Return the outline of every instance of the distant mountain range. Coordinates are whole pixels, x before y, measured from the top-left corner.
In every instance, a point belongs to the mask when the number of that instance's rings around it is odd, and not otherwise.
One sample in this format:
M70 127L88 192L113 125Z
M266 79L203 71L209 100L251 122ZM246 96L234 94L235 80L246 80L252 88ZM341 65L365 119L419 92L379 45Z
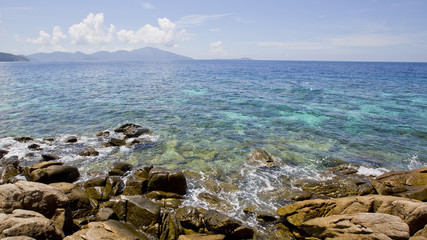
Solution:
M7 53L0 52L0 62L6 62L23 61L28 61L30 60L25 57L16 55L15 55Z
M87 54L80 52L71 53L69 52L37 53L25 56L30 60L33 61L74 61L91 60L114 61L145 61L168 60L191 60L191 58L155 48L150 47L146 47L131 51L119 50L121 51L112 52L102 51L91 54Z

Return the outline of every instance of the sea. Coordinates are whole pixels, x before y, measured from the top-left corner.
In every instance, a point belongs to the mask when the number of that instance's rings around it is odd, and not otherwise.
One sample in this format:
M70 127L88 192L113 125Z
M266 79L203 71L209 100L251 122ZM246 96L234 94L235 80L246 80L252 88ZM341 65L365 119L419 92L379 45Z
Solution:
M212 208L209 199L199 197L200 193L207 192L223 201L225 205L215 207L228 214L242 218L242 209L250 205L273 212L287 200L280 202L270 194L292 184L292 179L322 179L322 170L342 164L352 165L361 175L376 176L389 171L409 170L427 166L427 63L285 61L228 60L187 60L189 61L121 62L85 61L77 62L28 62L0 63L0 149L9 151L5 157L18 156L23 165L35 162L40 153L57 154L65 164L77 166L82 176L81 181L107 171L113 162L122 161L133 164L136 168L150 165L184 171L188 177L189 189L184 203ZM133 146L105 147L95 135L101 131L112 131L125 123L135 123L152 130L153 134L144 136L145 143ZM271 153L278 165L273 168L255 166L248 163L248 156L258 148ZM16 142L13 138L30 136L43 149L36 152L28 148L29 143ZM98 157L81 157L76 153L85 146L92 146L101 153ZM76 136L79 141L70 145L64 141L68 136Z

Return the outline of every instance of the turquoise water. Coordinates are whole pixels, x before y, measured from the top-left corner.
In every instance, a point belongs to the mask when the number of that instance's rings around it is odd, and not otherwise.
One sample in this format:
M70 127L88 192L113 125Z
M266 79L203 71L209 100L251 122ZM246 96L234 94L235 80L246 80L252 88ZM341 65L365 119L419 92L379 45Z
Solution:
M90 136L99 131L116 127L127 122L134 122L153 129L160 138L153 148L133 151L133 157L139 157L138 163L199 170L218 168L225 172L237 171L252 149L263 148L283 161L297 165L316 161L320 167L328 165L327 158L352 163L359 163L399 170L408 168L408 163L416 157L419 166L427 164L427 63L309 62L271 61L185 61L180 62L137 62L5 63L0 65L0 136L26 136L41 137L71 134Z
M257 225L256 219L248 220L242 209L249 205L274 213L276 209L289 200L282 190L293 189L293 181L302 178L322 179L321 170L342 163L360 164L359 173L378 175L389 170L406 170L427 166L427 63L311 62L271 61L183 61L179 62L140 62L4 63L0 64L0 148L10 151L5 157L17 155L23 163L35 161L38 155L27 148L30 143L17 143L12 137L30 136L48 153L59 155L62 161L78 167L83 179L92 176L92 172L106 172L113 161L126 161L136 166L154 165L168 168L186 170L189 182L189 190L185 204L217 209ZM136 123L152 129L155 135L145 137L150 144L135 147L105 148L94 135L100 131L115 129L125 123ZM264 149L276 158L279 167L269 169L247 164L247 156L256 149ZM87 144L100 152L99 156L82 158L76 154ZM208 192L220 198L223 204L215 206L198 196L202 192ZM66 144L63 139L73 134L79 138L79 144ZM55 141L51 143L44 141L42 137L55 137ZM229 184L238 189L221 188L222 184Z

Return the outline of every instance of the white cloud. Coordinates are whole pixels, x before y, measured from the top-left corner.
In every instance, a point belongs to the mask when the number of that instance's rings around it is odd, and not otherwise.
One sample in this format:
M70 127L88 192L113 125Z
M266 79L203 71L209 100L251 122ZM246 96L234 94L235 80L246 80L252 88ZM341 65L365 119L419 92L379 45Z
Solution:
M226 51L222 48L224 48L222 41L215 41L217 42L212 42L209 44L210 48L210 51L211 55L215 56L220 55L227 55Z
M73 25L69 28L68 32L71 39L71 44L93 44L106 43L110 42L114 39L115 29L114 25L110 24L109 28L104 27L104 17L103 13L99 13L95 15L91 12L82 22Z
M138 30L136 32L132 30L120 30L117 34L118 39L123 42L131 43L135 44L141 42L150 45L175 46L177 40L181 39L181 38L185 32L185 30L178 31L176 24L172 22L166 18L159 18L158 21L159 27L155 27L149 24L142 27Z
M189 15L184 17L177 21L177 25L180 27L199 26L206 21L216 20L223 17L230 15L231 14L224 14L204 15L198 15L194 14L196 15Z
M143 4L143 7L147 9L154 9L155 7L150 3L147 2Z
M61 29L59 26L55 26L52 31L52 35L42 30L39 33L39 37L34 39L29 38L25 41L32 43L48 45L57 45L61 42L67 38L68 37L64 34L63 34Z

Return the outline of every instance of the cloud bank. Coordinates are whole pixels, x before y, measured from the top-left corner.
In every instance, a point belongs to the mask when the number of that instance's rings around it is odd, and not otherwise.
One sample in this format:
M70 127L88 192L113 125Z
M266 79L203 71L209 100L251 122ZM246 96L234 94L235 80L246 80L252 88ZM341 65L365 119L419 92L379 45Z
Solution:
M109 28L106 28L104 24L104 17L103 13L94 14L90 13L83 21L77 24L72 25L68 31L72 44L95 44L106 43L111 42L114 38L115 33L115 29L114 25L110 24Z

